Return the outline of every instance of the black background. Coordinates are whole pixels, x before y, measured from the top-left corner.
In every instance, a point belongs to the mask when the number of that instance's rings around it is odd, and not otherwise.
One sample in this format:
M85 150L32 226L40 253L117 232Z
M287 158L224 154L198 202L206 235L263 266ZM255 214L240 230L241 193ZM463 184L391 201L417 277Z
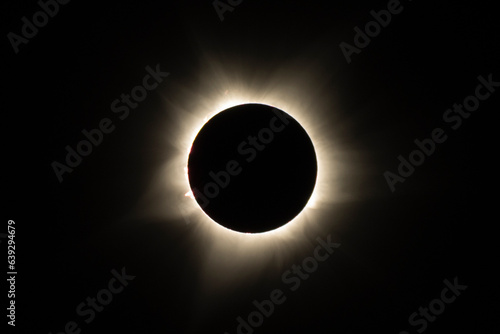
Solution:
M497 329L499 286L494 273L497 265L496 214L496 146L493 141L497 131L498 91L454 132L441 120L445 110L474 92L479 74L500 81L498 27L493 6L471 1L438 3L427 1L403 1L404 10L348 64L339 47L340 42L353 43L355 25L361 27L371 19L370 10L386 9L387 1L302 2L245 0L221 22L210 1L153 1L70 2L15 55L7 38L3 37L2 62L4 130L3 193L3 232L9 219L16 220L17 270L17 313L15 333L58 333L70 319L81 323L82 333L236 333L236 316L246 317L253 310L252 301L266 299L274 287L287 291L280 278L285 269L311 255L317 237L335 234L343 243L336 253L280 305L255 333L396 333L409 329L408 316L440 295L444 280L456 278L469 288L426 329L426 333L452 333L462 330L491 334ZM188 91L199 79L207 52L216 62L237 68L272 70L304 53L317 54L316 61L330 79L315 86L319 99L337 99L329 117L317 117L317 122L328 124L343 133L341 146L360 157L361 173L345 174L344 187L356 189L359 196L336 204L318 216L320 229L308 229L296 238L310 241L310 246L288 250L295 255L278 266L229 284L225 291L200 290L200 253L204 253L204 235L196 234L194 226L166 219L124 219L147 188L151 173L177 153L158 137L158 124L172 121L179 109L165 107L164 100L175 100L179 87ZM113 118L117 129L59 184L50 163L64 160L66 145L74 146L81 138L81 129L95 128L103 117ZM426 138L435 127L445 127L449 138L392 194L382 173L396 170L400 153L406 157L415 147L412 140ZM110 110L110 102L142 81L146 67L158 64L171 75L121 123ZM77 305L106 286L111 276L110 270L123 268L136 277L88 326L74 313ZM35 1L9 1L2 6L2 33L20 33L22 16L31 17L39 8ZM298 64L297 73L302 74L309 64Z

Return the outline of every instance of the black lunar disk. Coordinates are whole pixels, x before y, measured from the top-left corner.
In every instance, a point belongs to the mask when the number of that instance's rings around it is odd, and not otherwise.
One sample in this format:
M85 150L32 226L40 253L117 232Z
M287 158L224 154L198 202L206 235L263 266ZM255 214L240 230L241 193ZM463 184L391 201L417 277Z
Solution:
M227 109L217 114L204 125L194 140L188 160L188 175L191 188L196 200L205 213L216 222L231 230L248 233L257 233L273 230L287 223L300 213L307 203L314 189L317 172L317 162L313 143L301 125L288 114L271 106L262 104L242 104Z

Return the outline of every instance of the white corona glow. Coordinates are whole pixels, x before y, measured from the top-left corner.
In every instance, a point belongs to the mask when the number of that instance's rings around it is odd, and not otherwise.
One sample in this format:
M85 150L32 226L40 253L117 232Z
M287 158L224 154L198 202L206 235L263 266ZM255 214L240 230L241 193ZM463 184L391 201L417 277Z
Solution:
M209 286L210 290L221 288L243 276L259 275L270 263L279 270L294 252L310 245L314 240L305 236L307 230L316 230L325 224L334 222L325 222L326 216L333 204L352 199L352 194L345 192L346 172L353 172L357 166L347 166L346 151L335 143L344 136L335 124L337 107L333 100L335 92L321 92L329 79L321 68L309 60L309 67L305 68L303 59L284 65L279 69L265 69L228 62L217 63L209 57L198 77L189 87L171 87L169 92L165 92L165 108L169 117L158 131L169 154L165 156L164 164L159 166L157 174L152 177L150 186L137 210L137 215L150 218L154 217L177 223L166 228L190 229L189 243L195 244L200 251L199 258L204 284ZM314 190L305 208L290 222L277 229L265 233L246 234L230 230L214 222L197 204L191 191L188 179L187 161L195 137L206 122L218 113L230 107L247 103L259 103L273 106L291 115L307 132L314 146L317 159L317 176Z

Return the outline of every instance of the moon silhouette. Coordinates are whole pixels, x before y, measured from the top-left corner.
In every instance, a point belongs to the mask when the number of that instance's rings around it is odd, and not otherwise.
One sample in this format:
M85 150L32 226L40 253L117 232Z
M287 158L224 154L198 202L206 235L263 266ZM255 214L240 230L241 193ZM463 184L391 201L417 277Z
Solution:
M215 222L231 230L246 233L260 233L273 230L286 224L301 212L306 205L315 187L317 172L317 160L313 144L309 136L300 124L290 114L269 105L252 103L239 105L224 110L214 116L201 128L192 145L188 160L188 178L193 195L202 210Z

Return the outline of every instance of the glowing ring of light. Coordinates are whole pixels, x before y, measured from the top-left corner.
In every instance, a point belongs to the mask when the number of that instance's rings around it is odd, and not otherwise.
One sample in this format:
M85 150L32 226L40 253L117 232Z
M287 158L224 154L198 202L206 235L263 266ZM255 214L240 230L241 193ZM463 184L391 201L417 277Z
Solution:
M198 121L191 131L187 140L185 138L184 143L188 143L185 147L185 153L182 160L184 161L183 171L184 189L184 196L189 198L195 207L193 210L203 221L210 220L212 226L225 232L241 235L250 236L269 236L278 234L293 232L294 226L299 225L304 218L304 214L310 209L316 206L321 195L322 190L320 184L324 184L324 173L325 165L321 148L316 143L315 137L311 131L312 130L311 121L302 116L298 109L284 103L271 99L249 99L242 96L236 97L234 93L231 97L227 97L227 90L225 96L215 101L211 110L217 110L216 112L210 113L204 116L202 121ZM195 200L190 188L187 167L187 163L192 144L200 130L209 120L220 112L234 106L249 103L257 103L269 105L278 109L286 111L289 114L303 127L310 137L316 153L318 166L316 184L307 204L303 209L296 217L286 224L274 230L260 233L243 233L225 228L210 218L199 206Z
M256 273L270 261L282 260L291 255L290 249L301 250L311 243L310 237L305 236L308 230L316 230L331 222L332 216L325 219L333 204L350 200L355 196L345 190L349 180L346 174L357 173L360 167L347 165L355 153L344 151L337 144L345 132L338 132L339 126L333 126L338 118L334 110L338 108L330 97L334 92L326 96L318 87L329 79L321 67L304 68L303 63L314 64L310 59L290 64L277 71L252 69L250 65L243 68L238 64L209 62L200 75L200 81L187 87L171 87L164 97L168 117L157 133L163 137L164 148L158 149L178 152L166 155L163 163L151 180L151 184L132 215L144 219L169 221L168 229L190 230L189 242L197 243L199 252L199 263L202 268L205 283L223 289L228 280L233 280L243 271ZM268 232L247 234L229 230L210 219L190 195L190 187L187 175L186 165L192 144L198 132L207 121L216 114L232 106L247 103L258 103L270 105L287 112L305 129L313 144L317 159L317 176L314 190L305 208L288 224ZM224 278L216 276L221 271L228 273Z

